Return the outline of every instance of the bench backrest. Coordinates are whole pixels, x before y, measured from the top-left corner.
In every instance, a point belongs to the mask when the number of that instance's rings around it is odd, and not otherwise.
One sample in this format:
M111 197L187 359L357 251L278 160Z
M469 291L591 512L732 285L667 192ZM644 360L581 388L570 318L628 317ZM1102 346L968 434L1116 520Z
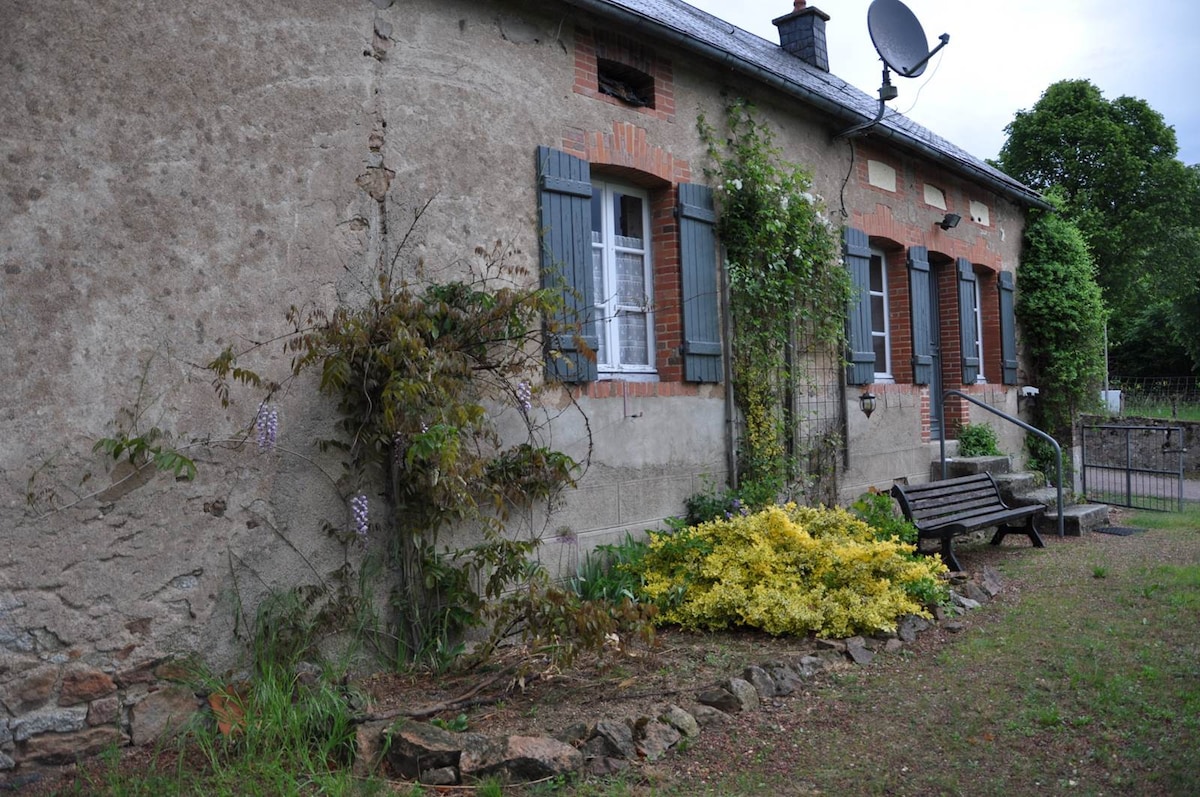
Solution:
M984 516L1005 508L996 483L991 474L986 472L967 476L915 485L895 485L891 491L907 517L918 527L930 527L949 522L969 524L972 516Z

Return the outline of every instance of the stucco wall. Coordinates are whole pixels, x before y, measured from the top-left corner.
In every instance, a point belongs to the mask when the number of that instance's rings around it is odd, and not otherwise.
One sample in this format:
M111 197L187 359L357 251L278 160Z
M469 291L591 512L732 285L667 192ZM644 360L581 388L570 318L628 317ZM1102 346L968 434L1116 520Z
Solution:
M269 589L320 582L347 560L355 567L364 554L329 542L319 525L349 523L335 460L320 453L313 441L328 434L331 408L308 381L291 381L280 394L279 451L229 444L251 425L260 395L241 389L227 410L216 399L203 366L228 344L239 350L284 333L286 307L359 301L379 262L390 262L418 207L433 199L396 266L404 277L453 277L474 266L474 247L504 243L535 280L538 249L534 152L538 145L572 149L631 179L704 180L705 155L695 117L720 120L725 96L748 95L777 131L784 157L807 165L837 224L850 223L952 256L967 254L997 268L1015 268L1020 236L1019 210L991 196L993 225L941 232L915 193L925 173L914 158L896 155L904 189L887 195L861 184L848 142L830 140L837 123L663 45L652 46L671 66L673 113L648 113L576 91L576 37L592 25L586 14L560 4L443 0L332 3L316 0L257 5L231 0L186 4L14 0L0 9L0 367L6 375L0 422L0 771L42 757L49 737L84 750L129 738L131 708L157 689L153 671L166 657L199 652L212 668L236 666L244 647L233 631ZM567 412L553 426L552 444L589 464L580 486L552 511L532 510L516 530L550 539L541 556L554 568L570 568L588 548L652 526L681 511L685 497L726 478L728 428L722 385L579 391L575 398L586 417ZM929 472L921 388L878 385L879 409L868 421L847 391L848 465L839 476L843 497ZM158 426L196 458L200 476L190 483L150 472L135 477L90 451L96 439L122 429L142 432ZM282 380L288 362L269 346L246 363ZM989 401L1014 412L1015 394L983 387ZM937 175L959 203L970 193L953 176ZM550 391L546 403L565 407L567 394Z

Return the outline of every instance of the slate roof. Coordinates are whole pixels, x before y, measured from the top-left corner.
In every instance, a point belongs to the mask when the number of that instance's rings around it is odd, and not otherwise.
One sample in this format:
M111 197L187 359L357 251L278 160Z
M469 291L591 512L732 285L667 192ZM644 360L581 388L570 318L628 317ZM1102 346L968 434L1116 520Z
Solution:
M816 68L788 53L777 44L761 38L679 0L565 0L570 4L586 8L601 16L608 17L646 36L666 39L757 80L769 84L846 121L846 128L874 119L878 111L879 100L834 75ZM1022 204L1048 207L1040 194L919 124L889 108L880 122L871 130L870 135L887 137L896 146L913 151ZM786 1L781 0L780 17L789 12Z

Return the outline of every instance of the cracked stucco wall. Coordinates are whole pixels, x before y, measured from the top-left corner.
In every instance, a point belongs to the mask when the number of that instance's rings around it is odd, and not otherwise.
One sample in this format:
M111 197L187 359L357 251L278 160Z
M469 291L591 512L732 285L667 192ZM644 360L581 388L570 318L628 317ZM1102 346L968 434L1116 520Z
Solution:
M235 633L268 590L317 582L363 554L329 542L319 524L349 521L335 478L340 466L317 450L313 440L328 433L329 408L310 384L290 382L277 398L281 453L224 443L197 446L190 440L234 440L253 422L259 396L244 390L223 410L202 367L229 344L237 350L284 333L286 308L360 300L377 265L389 261L421 202L434 199L400 269L420 263L432 278L461 274L475 248L509 241L536 280L536 215L532 155L537 143L559 143L568 117L581 128L610 129L613 108L585 106L571 95L573 15L555 3L291 0L276 5L217 0L185 4L13 0L0 10L0 372L6 374L0 409L0 777L110 746L153 739L192 699L169 684L176 658L196 654L216 671L241 665L246 644ZM589 545L653 525L701 487L706 473L723 479L723 408L718 394L681 403L641 401L635 410L612 400L593 407L598 446L582 490L552 518L534 511L521 523L522 534L571 525ZM134 425L137 432L160 427L195 457L200 476L192 482L108 462L91 451L94 440ZM700 157L693 130L656 125L659 140L685 139L688 157ZM245 363L283 376L288 362L272 347ZM587 429L569 421L557 433L560 443L579 455ZM571 568L584 545L549 549L548 564Z

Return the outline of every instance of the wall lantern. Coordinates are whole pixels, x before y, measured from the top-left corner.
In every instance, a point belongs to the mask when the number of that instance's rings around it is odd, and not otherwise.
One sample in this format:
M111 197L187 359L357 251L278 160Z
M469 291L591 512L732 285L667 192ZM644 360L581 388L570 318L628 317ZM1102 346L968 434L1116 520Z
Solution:
M944 217L938 226L945 230L953 229L958 225L961 220L961 216L954 213L946 213Z
M869 418L876 408L876 399L875 395L869 392L864 392L859 396L860 407L864 414Z

